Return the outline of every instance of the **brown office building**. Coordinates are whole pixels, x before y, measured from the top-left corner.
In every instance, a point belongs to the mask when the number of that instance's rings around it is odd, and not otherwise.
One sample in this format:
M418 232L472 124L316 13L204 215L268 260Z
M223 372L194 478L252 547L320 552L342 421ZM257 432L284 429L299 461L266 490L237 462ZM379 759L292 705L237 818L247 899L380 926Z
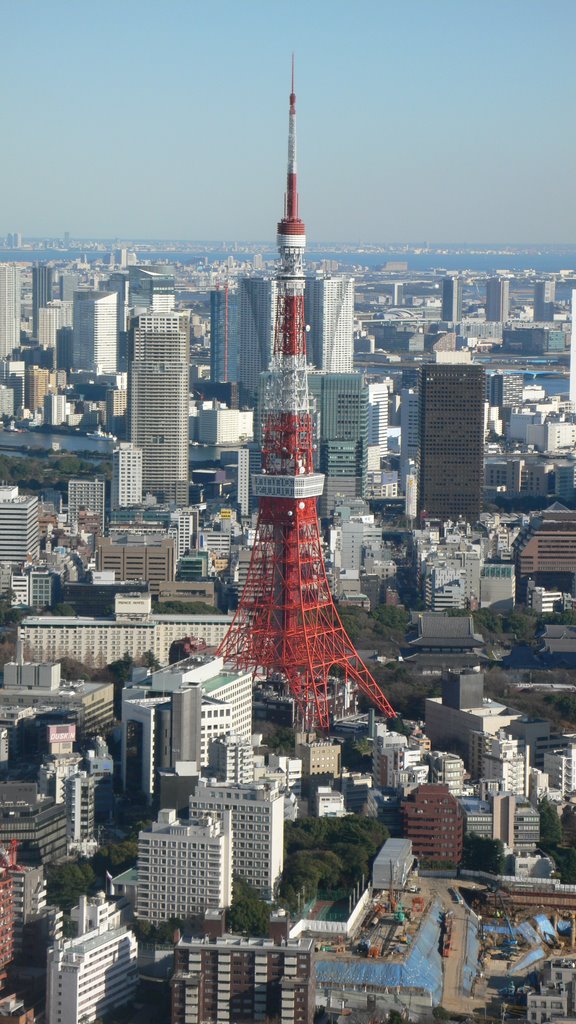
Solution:
M517 600L525 602L528 580L532 580L536 586L541 586L550 590L572 593L576 576L576 511L568 509L556 501L548 509L532 514L529 523L519 534L514 543L517 591Z
M462 517L473 523L478 519L482 507L485 375L482 367L463 363L440 363L423 366L420 371L419 398L420 418L418 512L445 519Z
M425 784L416 788L402 803L403 835L412 841L413 854L421 859L431 862L448 861L454 864L460 864L463 849L464 813L458 800L450 793L447 784Z
M315 1010L314 939L288 939L288 918L274 914L270 923L270 939L248 938L224 934L222 913L216 911L205 916L203 939L182 939L175 948L175 968L172 980L172 1009L171 1024L216 1024L267 1021L289 1022L293 1024L312 1024Z
M163 536L125 534L114 537L99 539L97 549L97 562L98 570L114 571L116 581L148 581L151 593L156 596L162 584L175 579L175 560L174 539Z

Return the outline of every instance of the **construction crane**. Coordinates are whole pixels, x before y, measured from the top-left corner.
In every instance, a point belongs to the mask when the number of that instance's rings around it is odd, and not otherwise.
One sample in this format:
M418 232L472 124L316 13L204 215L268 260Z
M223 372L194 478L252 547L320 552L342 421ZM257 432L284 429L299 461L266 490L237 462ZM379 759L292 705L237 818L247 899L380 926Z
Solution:
M502 915L505 919L509 934L509 938L506 938L502 946L510 951L518 949L518 942L515 936L514 929L512 925L503 899L500 893L498 893L498 899L500 903Z

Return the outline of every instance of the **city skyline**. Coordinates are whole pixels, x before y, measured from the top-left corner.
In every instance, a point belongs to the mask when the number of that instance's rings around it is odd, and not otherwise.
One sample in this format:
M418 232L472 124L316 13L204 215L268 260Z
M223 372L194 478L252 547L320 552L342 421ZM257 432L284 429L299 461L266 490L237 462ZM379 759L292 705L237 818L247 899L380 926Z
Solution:
M563 139L570 106L557 69L569 65L574 9L567 0L554 0L545 10L535 3L430 4L417 0L398 6L365 0L353 10L319 0L310 11L298 0L286 12L258 1L241 7L226 1L217 12L175 2L158 10L150 3L101 4L97 22L85 8L71 10L60 1L48 8L34 2L5 7L6 37L12 40L2 72L4 93L12 98L3 113L5 151L14 155L3 167L1 181L10 202L0 234L16 230L29 237L104 237L218 239L269 239L282 144L278 113L282 108L283 66L288 67L292 48L296 50L306 212L312 237L359 243L441 238L457 242L563 243L575 236L576 220L571 200L571 138ZM549 141L562 138L562 161L554 161L548 146L535 144L539 126Z

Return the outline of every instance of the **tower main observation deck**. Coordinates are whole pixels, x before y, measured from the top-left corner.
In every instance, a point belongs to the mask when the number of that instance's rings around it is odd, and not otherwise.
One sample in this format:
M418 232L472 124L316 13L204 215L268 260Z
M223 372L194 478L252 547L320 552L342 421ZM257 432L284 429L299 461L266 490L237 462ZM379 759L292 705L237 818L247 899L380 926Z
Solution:
M307 385L303 255L306 243L305 226L299 215L296 156L296 102L293 77L290 99L287 184L283 217L278 226L279 268L277 274L277 302L273 349L264 406L261 472L253 477L253 490L260 500L254 544L246 582L236 614L218 653L241 670L252 670L255 675L283 680L297 704L301 724L326 729L329 724L329 675L354 683L384 715L392 718L396 714L356 651L339 618L326 576L316 502L322 492L325 478L313 468L313 432Z

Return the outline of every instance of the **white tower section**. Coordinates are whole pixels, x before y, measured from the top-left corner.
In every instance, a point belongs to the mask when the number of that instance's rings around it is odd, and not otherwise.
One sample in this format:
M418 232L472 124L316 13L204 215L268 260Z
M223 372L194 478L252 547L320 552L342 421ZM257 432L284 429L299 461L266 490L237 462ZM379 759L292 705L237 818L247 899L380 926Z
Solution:
M10 355L14 349L20 346L21 290L20 268L9 264L0 265L0 358L4 358Z
M571 328L570 355L570 381L569 400L576 411L576 289L573 288L571 298L571 317L572 321Z

